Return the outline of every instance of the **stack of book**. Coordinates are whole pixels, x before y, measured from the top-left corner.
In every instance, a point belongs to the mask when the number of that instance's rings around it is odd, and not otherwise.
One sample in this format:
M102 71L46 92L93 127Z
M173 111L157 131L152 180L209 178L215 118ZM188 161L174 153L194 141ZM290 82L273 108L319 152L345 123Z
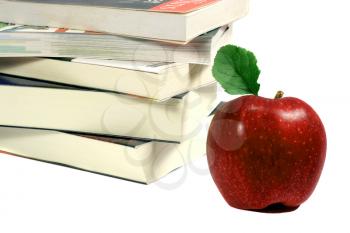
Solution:
M232 41L232 22L247 14L248 0L96 0L0 0L0 130L0 150L9 154L62 165L92 172L144 183L152 183L176 168L205 154L206 124L218 103L215 82L211 74L211 65L217 50Z

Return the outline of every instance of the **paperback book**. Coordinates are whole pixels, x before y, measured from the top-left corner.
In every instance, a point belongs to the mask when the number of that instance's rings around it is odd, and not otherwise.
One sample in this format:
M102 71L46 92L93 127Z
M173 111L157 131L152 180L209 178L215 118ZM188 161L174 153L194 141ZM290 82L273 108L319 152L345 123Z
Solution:
M24 25L45 26L57 28L65 28L76 29L86 31L94 31L139 38L143 38L160 41L185 44L202 34L224 25L229 24L238 19L246 15L248 8L248 0L196 0L192 1L186 0L154 1L134 0L130 1L120 0L85 1L79 0L54 0L24 1L0 0L0 21Z
M19 77L26 79L40 80L53 83L64 84L75 87L80 87L109 92L121 93L143 97L158 101L164 101L174 96L212 84L215 82L211 74L211 66L180 63L149 62L133 61L128 61L88 59L81 58L71 59L33 58L29 58L0 58L0 73Z
M147 184L155 182L175 169L186 164L191 163L205 154L205 145L207 133L207 123L212 118L209 118L201 123L201 129L197 134L180 144L174 143L169 143L147 140L134 140L115 137L108 137L86 134L78 134L48 130L28 129L9 127L0 127L0 151L2 151L17 156L60 165L81 170L124 179Z
M182 142L196 134L199 124L210 112L216 103L216 84L210 85L172 98L164 102L156 102L148 99L122 94L110 93L85 89L79 89L74 87L1 75L0 80L0 109L7 109L0 116L0 125L28 128L49 129L103 135L152 139L161 141Z
M56 28L18 25L14 25L2 23L0 26L0 57L52 57L110 59L120 60L170 62L200 64L211 64L217 50L223 45L228 43L232 38L232 30L230 26L224 26L203 34L186 45L180 45L163 42L158 42L147 40L87 31L72 30L63 28Z

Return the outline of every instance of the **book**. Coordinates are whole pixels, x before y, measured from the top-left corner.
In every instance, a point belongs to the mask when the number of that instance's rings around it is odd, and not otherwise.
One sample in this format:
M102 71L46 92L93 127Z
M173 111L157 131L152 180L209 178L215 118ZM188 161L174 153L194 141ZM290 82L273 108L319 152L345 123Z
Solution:
M172 98L163 102L157 102L144 98L134 96L83 89L39 81L1 75L0 80L0 107L3 111L0 115L0 125L44 129L50 129L74 132L90 133L94 134L153 139L162 141L181 142L197 133L199 122L209 113L216 101L216 84L210 85Z
M248 10L248 0L167 0L152 1L136 0L131 1L119 0L82 1L80 0L34 0L26 1L0 0L0 21L25 25L44 26L102 32L141 38L145 38L157 40L163 40L175 43L186 43L198 36L219 27L230 23L246 15Z
M151 62L131 61L104 60L88 59L81 58L73 59L30 58L0 58L0 73L30 79L34 79L80 87L91 88L89 89L129 94L152 99L156 101L164 101L174 96L212 84L216 81L212 76L210 66L178 63Z
M224 26L201 35L189 43L181 46L174 44L163 42L157 42L143 39L131 38L120 36L100 33L58 28L40 27L19 25L3 24L0 27L0 57L55 57L107 59L119 60L169 62L200 64L211 64L215 56L217 50L222 46L232 41L232 33L231 26Z
M207 129L207 125L201 122L201 130L193 137L179 144L161 142L144 140L135 140L120 138L91 135L86 135L67 133L56 131L32 129L24 129L8 127L0 127L0 150L17 156L51 163L109 176L115 177L138 182L148 184L158 180L175 169L193 161L205 154Z

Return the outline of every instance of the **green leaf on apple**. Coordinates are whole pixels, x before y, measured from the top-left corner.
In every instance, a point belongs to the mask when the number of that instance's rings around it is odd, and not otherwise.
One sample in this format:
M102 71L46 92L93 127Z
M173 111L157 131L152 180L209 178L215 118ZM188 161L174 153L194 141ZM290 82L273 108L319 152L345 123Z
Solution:
M0 22L0 28L2 28L8 26L8 23L6 23Z
M257 59L253 53L243 48L237 46L231 45L226 45L219 50L215 58L214 65L212 71L214 77L221 85L227 93L234 95L245 94L249 94L258 95L258 93L261 85L257 82L260 74L260 70L257 64Z

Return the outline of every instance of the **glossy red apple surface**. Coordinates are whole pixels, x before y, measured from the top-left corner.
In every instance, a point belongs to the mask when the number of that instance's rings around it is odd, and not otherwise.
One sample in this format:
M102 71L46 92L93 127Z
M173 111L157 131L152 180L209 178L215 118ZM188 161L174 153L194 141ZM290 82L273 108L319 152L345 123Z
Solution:
M269 99L252 95L238 98L227 103L217 112L210 126L207 142L207 157L211 174L220 192L229 205L241 209L259 210L274 205L282 205L286 207L297 207L307 200L314 190L322 172L326 154L326 135L324 127L319 117L311 107L300 99L290 97L275 99Z

